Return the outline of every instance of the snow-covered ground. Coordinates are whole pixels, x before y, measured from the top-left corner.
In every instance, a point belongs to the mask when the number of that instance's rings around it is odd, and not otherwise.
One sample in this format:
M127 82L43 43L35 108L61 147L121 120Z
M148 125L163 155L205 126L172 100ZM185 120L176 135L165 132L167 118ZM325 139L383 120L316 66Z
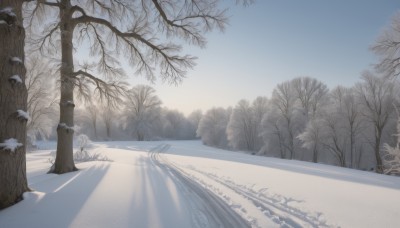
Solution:
M54 143L41 144L41 150L27 154L27 166L29 185L35 191L25 194L25 200L0 212L0 227L175 227L244 227L248 226L257 227L400 227L400 178L324 165L262 157L215 149L201 145L200 141L170 141L166 142L112 142L96 143L90 152L102 154L112 161L94 161L76 164L80 171L61 175L45 174L49 167L50 152L56 147Z

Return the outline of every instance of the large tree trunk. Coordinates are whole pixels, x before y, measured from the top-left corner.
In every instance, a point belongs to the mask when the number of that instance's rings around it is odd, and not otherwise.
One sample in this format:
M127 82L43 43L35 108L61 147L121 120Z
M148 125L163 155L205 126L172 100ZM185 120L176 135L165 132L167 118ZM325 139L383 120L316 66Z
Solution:
M58 137L57 144L57 150L56 159L54 165L50 171L55 173L60 174L77 170L74 163L73 157L74 113L74 108L75 106L73 101L74 81L73 75L74 71L73 58L73 41L72 43L74 26L71 22L72 15L71 14L71 4L69 0L61 1L60 13L62 56L62 63L60 71L61 75L61 87L60 110L60 122L57 128L57 133Z
M25 81L26 70L24 66L24 47L25 31L23 27L22 14L22 0L2 0L0 3L0 98L0 209L7 207L21 200L23 193L29 190L28 188L26 174L26 159L25 154L26 146L26 127L27 119L17 113L17 109L26 112L27 108L27 91L24 83ZM14 143L18 146L13 150L11 145L5 144L5 141L11 142L15 139ZM6 7L10 7L8 11Z

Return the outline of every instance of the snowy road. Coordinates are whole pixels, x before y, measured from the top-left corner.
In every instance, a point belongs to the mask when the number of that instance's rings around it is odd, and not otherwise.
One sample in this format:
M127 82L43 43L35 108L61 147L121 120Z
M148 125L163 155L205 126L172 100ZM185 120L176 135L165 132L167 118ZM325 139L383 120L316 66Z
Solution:
M224 227L228 228L232 227L250 227L250 224L242 218L217 196L186 176L176 167L167 162L160 160L160 153L167 151L171 146L168 144L160 144L149 151L151 159L153 165L161 169L166 173L171 176L184 194L187 202L190 206L192 216L193 227Z

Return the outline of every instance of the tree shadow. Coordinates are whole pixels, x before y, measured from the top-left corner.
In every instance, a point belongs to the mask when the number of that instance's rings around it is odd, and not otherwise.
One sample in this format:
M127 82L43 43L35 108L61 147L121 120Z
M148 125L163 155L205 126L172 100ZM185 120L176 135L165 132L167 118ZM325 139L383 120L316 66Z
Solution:
M4 222L10 223L14 227L68 227L80 211L103 178L106 174L109 166L106 162L98 165L94 165L88 168L73 172L61 175L51 174L42 174L45 175L53 175L55 178L49 178L44 180L39 183L29 186L35 191L24 194L24 200L14 206L2 211L0 218L0 227L10 227L6 224L2 224L1 217L6 218Z

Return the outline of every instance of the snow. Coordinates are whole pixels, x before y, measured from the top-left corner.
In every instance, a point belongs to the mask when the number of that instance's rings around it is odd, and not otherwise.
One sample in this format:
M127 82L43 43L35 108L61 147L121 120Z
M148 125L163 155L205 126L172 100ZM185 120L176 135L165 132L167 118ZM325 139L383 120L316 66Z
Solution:
M65 123L59 123L59 125L57 125L61 128L65 128L63 129L74 131L75 130L74 126L69 126Z
M55 146L53 142L37 144L42 150L27 154L27 167L29 186L36 191L24 193L24 200L17 204L0 212L0 227L178 227L217 227L227 221L219 220L224 216L236 216L239 220L233 224L241 223L240 216L250 223L252 227L400 227L400 177L395 177L325 165L256 156L207 147L196 141L156 142L107 142L95 143L89 152L107 156L111 161L93 161L76 164L80 171L60 175L45 174L50 166L48 161Z
M29 120L30 118L30 117L28 113L22 110L17 110L18 116L19 117L24 118L22 119Z
M2 9L0 9L0 13L4 13L12 17L16 17L16 15L13 11L11 7L6 7Z
M20 76L18 75L14 75L9 78L12 79L16 81L17 82L22 83L22 80Z
M17 139L13 138L9 138L11 139L7 139L2 143L0 143L0 148L3 150L8 150L12 152L13 154L17 148L23 146L23 144L18 142Z
M21 63L22 64L23 63L21 59L18 57L12 57L11 60L12 62Z
M0 20L0 24L7 24L7 22L3 20Z

